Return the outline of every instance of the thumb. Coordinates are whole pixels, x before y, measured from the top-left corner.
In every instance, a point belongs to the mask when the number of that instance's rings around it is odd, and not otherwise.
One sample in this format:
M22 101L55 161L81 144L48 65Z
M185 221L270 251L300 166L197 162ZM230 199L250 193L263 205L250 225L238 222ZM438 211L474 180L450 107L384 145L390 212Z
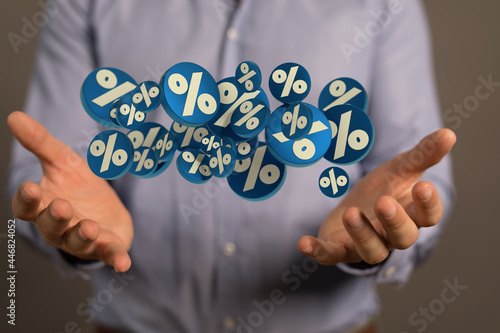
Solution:
M424 138L413 148L405 152L398 155L390 161L388 166L391 172L400 176L407 176L411 174L421 173L432 166L440 162L443 158L452 148L456 141L456 134L451 130L446 128L442 128L430 134Z
M23 112L15 111L10 114L7 119L7 123L14 136L20 143L24 147L38 157L43 166L56 162L64 161L67 165L69 161L74 167L75 161L80 161L81 157L77 154L68 146L64 143L51 135L44 126Z

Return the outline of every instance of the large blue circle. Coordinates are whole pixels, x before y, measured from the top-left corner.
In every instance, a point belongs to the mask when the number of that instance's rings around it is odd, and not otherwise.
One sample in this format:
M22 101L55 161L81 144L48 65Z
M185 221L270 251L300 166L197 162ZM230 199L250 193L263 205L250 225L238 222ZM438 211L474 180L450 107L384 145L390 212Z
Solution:
M126 135L116 130L106 130L97 135L91 142L88 148L87 155L87 159L89 167L93 173L102 178L107 179L115 179L124 175L132 166L134 149L132 143Z
M269 88L272 95L281 103L288 104L299 102L305 99L311 88L311 80L309 74L305 68L299 64L290 62L288 63L284 63L276 67L272 72L269 78Z

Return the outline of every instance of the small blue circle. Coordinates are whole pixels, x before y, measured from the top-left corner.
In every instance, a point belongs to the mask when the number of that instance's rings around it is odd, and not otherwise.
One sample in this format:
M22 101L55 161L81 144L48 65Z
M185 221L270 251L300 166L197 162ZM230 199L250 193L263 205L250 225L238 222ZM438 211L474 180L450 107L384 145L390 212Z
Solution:
M331 129L331 142L329 147L323 157L332 163L343 165L356 163L364 158L370 151L373 145L374 139L374 128L367 114L360 109L352 105L345 104L333 107L324 113L330 123Z
M312 112L308 106L304 103L294 103L286 106L285 112L283 114L281 121L281 126L282 132L288 139L293 140L299 140L304 138L308 135L310 130L312 126Z
M182 62L173 66L165 72L160 81L160 86L163 90L162 103L164 109L173 120L186 126L199 126L204 124L215 116L219 107L220 99L219 91L216 82L207 70L197 64L186 62Z
M106 179L115 179L124 175L131 167L133 160L133 146L127 135L115 130L106 130L97 135L91 142L87 152L87 159L89 167L96 176Z
M252 92L257 90L260 86L262 81L262 77L260 69L257 64L251 61L244 61L238 65L236 71L235 76L237 84L239 89L245 92Z
M312 112L312 125L311 129L306 137L300 140L290 140L282 133L281 126L281 120L286 109L286 106L279 106L272 114L269 123L266 129L266 140L272 154L283 163L291 166L300 167L310 166L320 160L327 150L329 146L331 138L331 130L329 122L323 113L315 107L306 103Z
M144 147L140 147L134 150L134 157L132 165L130 169L129 168L129 173L139 177L148 177L154 173L158 165L158 161L156 157L153 149Z
M179 172L184 178L190 182L197 184L201 184L207 182L212 176L209 165L209 157L200 151L193 149L186 149L178 155L177 162L177 168Z
M246 101L240 104L233 113L230 125L236 134L244 138L252 138L258 136L261 131L267 126L270 118L270 109L264 101L255 98Z
M152 81L145 81L140 83L136 89L132 93L132 100L136 107L139 111L147 113L153 111L158 108L161 102L162 97L160 87L156 82Z
M153 143L156 159L161 162L164 162L172 160L176 152L178 143L178 139L175 133L167 131L166 129L161 129L157 136L155 142Z
M236 159L240 160L248 158L252 156L256 149L259 143L259 141L258 136L247 141L241 142L236 145Z
M209 134L202 139L201 144L201 151L208 155L212 155L216 150L222 146L222 138L214 134Z
M272 95L279 101L285 104L289 104L302 101L309 93L311 86L311 80L308 72L304 67L296 63L289 62L280 65L273 70L269 79L269 88Z
M259 145L252 157L242 160L237 160L235 168L232 174L227 178L229 186L236 194L245 199L253 201L260 201L269 198L278 192L281 188L286 178L286 166L275 158L270 152L267 146L263 143L259 143Z
M318 105L319 109L325 112L338 105L348 104L353 105L366 112L368 105L368 97L365 88L357 81L351 78L344 77L333 80L325 86L320 94Z
M128 74L118 69L109 67L103 67L93 71L87 76L82 85L80 92L80 97L82 105L89 116L97 122L108 127L117 127L110 116L111 107L114 102L133 91L137 85L136 81Z
M347 172L341 168L337 167L330 167L323 171L320 176L318 181L319 187L323 194L327 196L332 198L336 198L340 197L346 193L349 188L350 181Z
M141 126L145 121L146 117L145 113L137 109L132 97L128 97L123 100L117 105L116 112L116 120L121 127L128 129L135 129Z
M213 133L221 137L229 137L235 141L236 143L246 141L247 139L235 133L231 124L233 122L232 117L237 108L246 101L257 98L263 101L267 105L269 105L269 101L263 89L261 88L253 92L244 92L240 89L237 88L236 80L235 77L228 77L218 82L218 87L220 94L220 107L215 117L207 123L208 126Z
M177 138L177 149L181 151L191 148L196 150L201 149L201 143L203 138L207 136L211 133L206 125L195 127L188 127L174 121L170 129L170 132L175 134Z
M214 177L223 178L228 177L233 171L235 167L236 161L235 154L233 150L228 147L222 146L215 151L211 156L209 160L209 165L211 172Z

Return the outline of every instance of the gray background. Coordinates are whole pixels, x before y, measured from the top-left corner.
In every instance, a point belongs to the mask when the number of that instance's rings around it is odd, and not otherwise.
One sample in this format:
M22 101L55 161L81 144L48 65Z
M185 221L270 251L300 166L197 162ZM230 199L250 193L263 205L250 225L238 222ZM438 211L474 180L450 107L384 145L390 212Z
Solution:
M500 231L497 215L500 181L497 173L500 169L500 158L498 152L500 114L498 108L500 101L500 88L458 125L453 121L445 124L455 129L459 140L453 151L454 171L459 197L449 225L437 249L429 261L415 272L410 282L402 287L388 285L380 287L383 310L379 324L384 332L490 332L499 331L500 304L498 286L500 280L498 235ZM455 0L429 1L425 1L434 40L436 70L439 93L443 112L475 94L479 76L488 77L491 73L494 81L500 81L500 24L498 18L500 3L494 0L471 1ZM49 262L28 250L23 244L17 247L17 332L64 332L68 322L75 321L82 332L91 332L92 328L75 311L78 305L86 299L90 289L86 283L78 280L63 281ZM10 31L20 34L23 17L30 19L42 9L36 0L0 1L1 64L0 93L0 141L1 147L0 174L5 178L11 139L5 120L9 112L22 108L36 47L36 37L20 47L20 52L15 54L6 36ZM6 271L6 223L11 211L3 191L0 203L0 259L2 272ZM459 284L468 286L453 302L440 309L440 300L446 279L451 282L457 278ZM430 305L433 309L425 327L422 321L412 325L408 317ZM6 291L4 273L0 273L2 283L0 291L1 327L5 324Z

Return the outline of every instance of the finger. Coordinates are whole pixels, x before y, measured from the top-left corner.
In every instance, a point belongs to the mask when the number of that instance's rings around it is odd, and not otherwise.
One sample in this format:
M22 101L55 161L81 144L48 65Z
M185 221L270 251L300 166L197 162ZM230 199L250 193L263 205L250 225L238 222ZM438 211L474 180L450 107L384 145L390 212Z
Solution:
M389 250L385 242L373 227L368 218L357 208L348 208L343 215L343 224L354 243L354 245L361 258L366 262L370 264L377 264L385 260L389 254Z
M91 220L82 220L74 226L67 230L65 235L65 239L64 250L69 253L73 255L78 257L83 258L87 257L94 249L94 244L99 235L99 227L97 223Z
M65 160L77 160L76 154L73 150L61 141L52 136L42 125L26 114L19 111L15 111L8 116L7 123L11 131L15 137L21 144L25 148L33 153L39 158L43 165L44 162L53 162L62 158Z
M71 204L67 201L63 199L54 199L39 215L35 221L36 226L45 240L50 244L59 247L62 245L63 240L63 236L66 232L73 215L73 210Z
M445 155L451 150L456 141L456 137L453 131L445 128L436 131L423 138L415 147L395 157L390 163L390 171L404 177L416 173L420 173L432 166L440 162Z
M108 265L114 267L115 271L119 273L127 271L131 265L131 261L129 256L125 248L121 245L115 242L106 242L108 243L101 244L97 246L97 252L100 260L101 260Z
M12 211L14 215L18 218L22 220L29 221L33 222L42 210L41 203L42 191L39 185L35 183L31 182L26 182L21 184L13 198L12 203Z
M306 235L300 238L297 245L298 248L302 253L315 260L322 265L334 265L343 262L355 262L361 260L355 251L349 251L347 247L339 243L332 241L327 241L319 239L318 238Z
M430 182L422 181L415 185L412 190L413 204L412 209L414 213L415 217L414 216L415 221L419 227L428 227L436 225L441 219L443 212L443 206L438 194L437 190Z
M386 232L386 237L390 246L397 249L404 249L408 248L415 243L419 235L418 228L414 221L409 216L405 209L393 198L388 196L380 197L375 204L374 210L376 215Z

